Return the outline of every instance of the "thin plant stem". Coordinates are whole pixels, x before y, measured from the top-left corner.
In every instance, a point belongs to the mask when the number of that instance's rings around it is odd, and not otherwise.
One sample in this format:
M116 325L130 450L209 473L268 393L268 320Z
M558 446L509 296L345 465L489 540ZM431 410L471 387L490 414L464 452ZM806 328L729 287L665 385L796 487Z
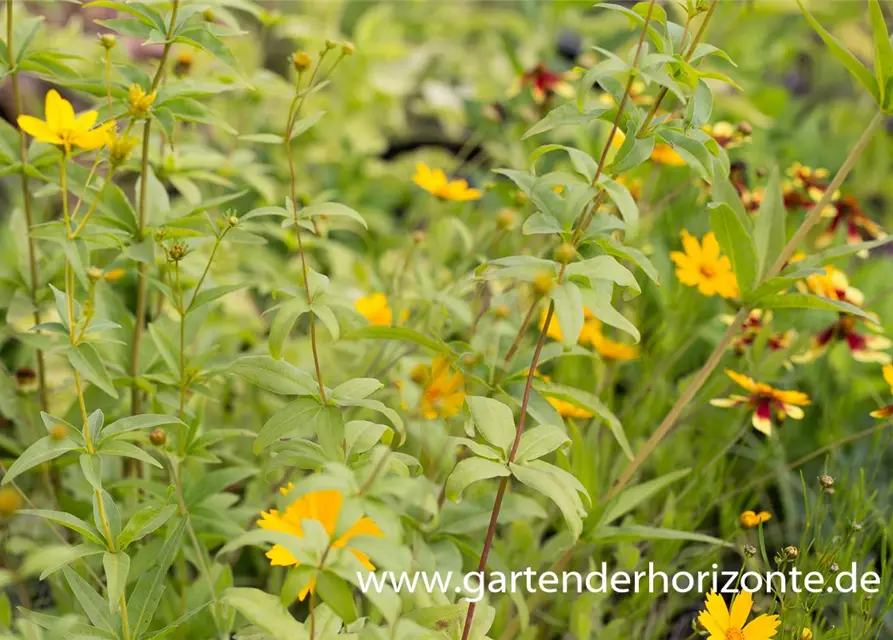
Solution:
M616 483L603 497L604 502L610 500L627 486L637 471L669 433L686 407L692 400L718 365L726 350L754 305L744 305L738 312L705 363L688 385L659 426L624 470ZM779 274L801 242L820 219L822 212L851 171L857 160L869 143L884 119L884 115L879 111L871 121L844 161L821 198L814 206L806 218L782 250L775 262L764 277L763 282L773 278Z
M34 220L29 179L25 169L27 162L27 144L25 131L19 129L20 176L27 235L27 249L30 286L29 294L33 309L34 326L42 324L37 294L39 283L36 247L33 235ZM6 44L10 73L9 73L15 113L20 115L23 111L23 107L15 56L14 33L14 0L7 0L7 33ZM36 349L36 370L38 382L38 397L42 411L48 411L48 405L44 352L40 349Z

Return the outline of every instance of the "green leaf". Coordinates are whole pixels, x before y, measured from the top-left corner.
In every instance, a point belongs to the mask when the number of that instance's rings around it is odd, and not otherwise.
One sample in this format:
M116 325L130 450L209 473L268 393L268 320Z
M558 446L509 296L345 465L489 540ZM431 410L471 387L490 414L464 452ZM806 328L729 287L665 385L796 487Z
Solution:
M643 138L637 136L637 126L631 122L626 132L623 142L614 157L612 164L605 169L605 173L614 175L626 172L640 165L649 159L654 149L655 140L653 135ZM599 6L607 6L606 2Z
M604 526L597 526L585 536L586 540L599 543L612 542L637 542L645 540L669 540L693 542L725 547L734 548L731 543L715 537L695 532L639 525L629 525L620 527Z
M505 464L477 457L461 459L451 473L446 482L445 493L446 497L455 503L461 499L461 494L467 487L476 482L496 477L505 477L511 474Z
M49 436L45 436L35 442L23 452L9 468L0 484L5 485L19 475L40 464L54 459L70 451L82 450L81 446L71 439L67 438L58 442Z
M314 430L317 435L317 440L330 459L343 461L345 456L344 422L341 410L337 407L325 406L320 409L317 416Z
M59 555L55 555L52 561L44 567L39 577L41 581L62 568L81 558L100 554L105 552L105 548L89 543L85 543L70 547L61 547L62 551Z
M253 624L277 640L303 640L310 637L302 625L295 620L278 598L257 589L251 588L232 587L226 590L220 599L222 603L234 608Z
M585 489L574 476L554 466L538 460L534 460L522 464L508 463L513 476L533 490L546 496L559 508L570 531L572 539L576 540L581 534L586 510L579 494L587 495Z
M100 433L102 437L100 443L123 434L138 430L153 428L157 426L175 424L186 426L179 418L160 414L141 414L134 416L129 416L118 420L105 427Z
M656 284L660 285L660 279L658 271L648 257L640 250L621 243L612 236L606 236L595 240L596 244L604 250L607 254L627 260L635 264L642 269L649 278Z
M626 187L620 183L604 175L598 179L598 185L602 187L616 206L622 218L630 228L634 229L639 220L639 213L637 205L634 199Z
M296 432L309 434L309 430L315 423L317 417L323 406L315 398L303 397L290 403L275 413L264 425L259 432L254 445L254 453L258 454L268 447L274 444L280 439Z
M512 410L506 405L495 399L478 396L466 396L465 400L469 408L472 420L479 433L490 443L500 448L505 456L507 457L515 437L516 429Z
M890 100L885 94L885 87L889 78L893 75L893 49L884 16L878 0L869 0L869 13L873 34L875 53L874 71L877 77L879 92L879 98L882 105L886 105Z
M877 323L877 317L856 306L849 303L809 294L793 293L779 294L762 297L759 301L760 306L765 309L773 309L794 308L828 310L858 316L872 323Z
M760 267L759 271L762 275L771 267L780 255L786 242L786 210L778 169L774 168L769 178L763 199L758 210L754 227L754 238Z
M344 340L370 339L404 341L414 343L439 353L448 354L452 353L449 346L437 338L427 336L411 329L400 327L376 326L371 325L345 335Z
M102 490L102 469L101 456L84 453L80 455L79 460L82 473L92 488Z
M92 525L68 513L59 511L36 509L24 509L16 512L21 515L30 515L43 518L50 521L54 522L79 533L89 540L104 547L105 543L98 532Z
M116 545L120 550L124 550L132 543L139 540L153 532L165 524L176 512L179 507L175 504L160 506L146 506L135 513L126 524L117 538Z
M257 473L257 469L250 467L228 467L202 474L199 480L187 487L183 498L187 507L196 507L208 498L222 491L228 487L239 483Z
M270 332L268 340L268 346L272 357L278 360L281 359L283 346L287 338L295 324L301 315L310 311L310 307L304 299L296 297L280 305L275 316L270 328Z
M304 133L314 126L323 116L326 112L320 111L299 120L295 123L289 137L289 143Z
M334 573L323 570L316 573L316 590L319 596L341 620L348 624L354 622L358 616L356 605L351 587L342 579Z
M132 443L121 440L111 440L97 445L97 452L107 455L123 457L139 460L157 468L163 468L161 464L147 452Z
M66 353L69 361L73 367L92 383L114 398L118 398L118 393L110 376L98 353L90 343L82 343L68 349Z
M659 493L671 484L689 474L691 470L686 468L628 488L621 492L607 507L598 522L600 527L610 524L633 510L642 503Z
M757 253L753 238L747 226L733 209L725 203L713 203L711 207L710 215L711 227L715 233L723 253L729 257L738 283L739 289L743 294L751 290L757 282L758 272L758 260Z
M553 288L550 297L554 304L555 317L549 322L557 322L561 328L564 345L568 347L576 345L585 322L582 297L579 288L572 282L566 281Z
M207 289L198 293L192 301L187 311L191 311L220 298L228 294L241 289L245 287L245 284L237 284L233 285L223 285Z
M106 612L107 608L105 600L82 578L68 567L64 567L62 571L72 592L93 625L99 628L109 631L115 631Z
M156 557L157 561L154 567L140 577L128 600L128 609L126 613L130 622L132 632L134 637L139 637L148 627L160 602L166 576L180 546L180 542L187 525L187 518L183 517Z
M313 377L309 374L286 362L274 359L268 356L243 356L234 361L229 367L229 371L238 375L260 388L282 395L309 395L317 391L317 386Z
M563 429L554 425L541 425L530 429L526 430L520 441L515 460L520 464L543 456L572 442Z
M831 52L870 93L876 102L880 103L880 93L877 81L868 69L848 50L816 20L806 8L801 0L797 0L799 6L807 21L825 43Z
M363 399L373 394L384 386L380 381L374 378L356 378L347 381L339 385L333 390L331 395L333 400L344 399Z
M115 613L120 609L121 599L125 594L125 590L130 567L130 558L126 553L120 552L116 553L106 552L103 557L103 565L106 577L107 591L107 595L109 602L109 609L111 613Z
M369 228L363 217L356 211L346 205L334 202L322 202L316 203L300 209L299 214L299 219L309 219L315 217L340 218L346 218L357 222L365 228Z
M560 126L570 125L575 126L588 124L597 119L599 116L608 111L607 107L601 108L597 108L585 111L580 111L574 103L567 103L554 108L542 119L527 131L521 138L526 139L535 135L551 130ZM592 79L589 86L591 87Z
M712 183L714 178L712 157L703 143L681 132L664 128L659 131L660 136L669 144L702 179L708 183Z
M549 144L538 147L530 156L529 161L533 168L537 160L542 156L553 151L563 151L567 153L575 170L590 182L594 179L597 169L597 162L587 153L575 148L557 144Z
M568 264L565 274L569 277L576 276L586 277L591 283L598 280L610 281L640 294L641 290L633 274L613 257L608 255L603 255Z

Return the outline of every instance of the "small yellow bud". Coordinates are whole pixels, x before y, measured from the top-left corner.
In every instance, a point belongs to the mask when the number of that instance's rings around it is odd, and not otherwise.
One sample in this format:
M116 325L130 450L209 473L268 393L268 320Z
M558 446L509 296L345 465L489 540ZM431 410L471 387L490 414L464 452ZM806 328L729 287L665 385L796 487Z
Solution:
M422 364L418 364L412 368L410 375L410 379L418 385L423 385L427 383L430 377L428 368Z
M64 440L68 437L69 433L69 429L66 424L55 423L48 432L52 440L58 442Z
M502 208L497 214L496 220L498 228L507 231L514 229L517 219L515 211L509 208Z
M515 203L519 205L523 205L529 202L529 198L525 193L521 191L517 191L514 196Z
M157 427L152 430L149 437L152 444L156 446L163 446L166 442L166 432L162 427Z
M10 487L0 489L0 516L10 516L20 509L22 505L22 499L17 490Z
M511 310L509 306L504 304L500 304L493 307L492 312L494 316L500 319L505 319L509 317L511 313Z
M576 257L577 253L576 249L571 243L564 243L555 250L555 258L559 263L564 264L570 263Z
M354 43L347 41L343 43L341 47L343 55L350 56L354 54L356 49Z
M306 51L297 51L292 58L292 63L295 70L300 73L304 72L312 66L312 58Z
M104 274L103 270L99 268L94 266L90 266L87 270L87 275L89 279L95 282L100 280L103 278Z
M787 557L791 559L796 559L799 555L799 551L797 547L792 545L790 545L784 548L784 552Z
M179 262L187 255L188 251L186 245L180 242L173 242L167 251L168 257L172 262Z
M124 136L120 137L116 135L111 135L108 143L109 161L112 166L116 168L124 164L129 158L132 152L139 140L135 137L131 136Z
M214 13L210 8L206 8L202 13L203 19L207 22L213 22L217 19Z
M147 115L156 97L156 92L154 91L148 93L139 85L135 83L130 85L128 94L129 104L129 113L135 118L145 118Z
M113 34L109 33L99 34L99 41L102 47L106 49L106 50L110 50L115 47L117 42L116 38Z
M424 242L426 237L425 231L417 230L412 233L412 242L418 245Z
M552 290L555 284L555 276L551 273L543 272L536 275L532 283L535 292L540 296L545 296Z
M324 50L327 51L332 49L336 47L337 43L329 39L326 39L324 43Z
M813 639L813 635L812 631L808 628L803 628L800 638L802 640L811 640Z
M227 217L227 221L230 226L234 227L239 223L239 219L236 215L231 215Z

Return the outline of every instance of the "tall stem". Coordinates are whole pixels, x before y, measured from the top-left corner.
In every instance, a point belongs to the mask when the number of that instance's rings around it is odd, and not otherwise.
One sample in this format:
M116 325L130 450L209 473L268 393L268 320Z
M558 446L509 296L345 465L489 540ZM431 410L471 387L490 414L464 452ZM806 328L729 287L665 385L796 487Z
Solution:
M659 426L624 470L616 483L602 499L606 501L614 497L625 488L637 471L672 429L679 417L718 365L724 353L752 308L751 304L741 308L704 364L675 403ZM869 143L884 119L884 115L878 112L869 124L844 161L821 198L782 250L778 258L764 277L763 281L773 278L779 274L804 238L821 217L822 213L851 171L857 160Z
M37 295L39 283L36 249L32 231L34 222L29 181L25 168L27 161L27 144L25 132L19 129L20 175L24 210L27 229L27 246L30 286L30 297L33 308L33 317L35 325L42 324ZM16 65L14 35L14 0L7 0L7 35L6 42L9 61L10 75L15 114L22 114L23 108ZM36 369L38 381L38 395L41 409L47 412L47 392L45 376L45 363L43 351L39 347L36 351Z

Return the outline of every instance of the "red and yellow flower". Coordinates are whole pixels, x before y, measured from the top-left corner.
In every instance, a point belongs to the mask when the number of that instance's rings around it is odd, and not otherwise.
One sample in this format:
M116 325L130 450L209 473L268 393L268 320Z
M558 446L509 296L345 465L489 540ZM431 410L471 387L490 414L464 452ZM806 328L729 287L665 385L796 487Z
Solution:
M893 416L893 404L891 404L870 413L871 416L877 418L885 418ZM893 364L886 364L883 368L883 375L885 382L889 385L891 393L893 393Z
M887 235L880 226L872 220L868 216L861 208L857 199L848 195L842 197L835 205L834 209L825 211L822 216L832 218L826 228L817 238L815 244L817 248L827 247L832 241L838 230L842 227L846 229L846 244L855 244L884 237ZM867 251L863 250L856 254L862 257L867 257Z
M535 102L541 104L552 95L556 94L566 98L572 98L575 94L573 87L567 82L568 74L552 71L543 63L539 63L531 69L523 73L512 93L516 93L522 87L528 87Z
M755 341L758 335L771 323L772 315L771 311L764 311L760 309L753 309L742 324L740 333L733 338L731 346L738 355L742 355ZM769 335L766 343L771 351L778 351L789 348L796 336L796 332L792 330L787 330L783 332L775 332ZM723 322L729 325L734 321L734 316L722 316Z
M797 391L776 389L766 384L755 381L749 377L727 369L726 373L734 382L747 391L748 395L732 395L727 398L719 398L711 400L711 404L718 407L727 408L740 405L744 405L753 410L751 422L754 428L767 435L771 435L774 422L780 423L788 417L797 420L803 419L804 413L801 407L811 404L809 397L804 393Z

